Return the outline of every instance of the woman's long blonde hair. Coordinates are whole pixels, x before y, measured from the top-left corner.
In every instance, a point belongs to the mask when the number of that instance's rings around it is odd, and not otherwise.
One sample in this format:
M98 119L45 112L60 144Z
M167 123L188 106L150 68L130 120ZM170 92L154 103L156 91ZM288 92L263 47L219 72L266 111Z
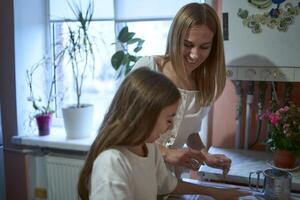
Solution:
M185 71L182 52L185 37L189 28L193 27L193 26L205 24L214 34L211 51L209 57L196 69L193 72L197 86L199 91L201 91L199 96L201 105L209 105L219 96L220 96L225 86L226 79L225 62L222 32L218 16L212 7L204 3L190 3L180 9L174 18L168 36L167 46L165 54L166 62L171 61L172 65L177 76L184 80Z
M162 109L175 103L180 99L180 94L175 85L170 80L160 73L152 71L148 68L142 67L134 71L127 76L120 86L113 99L108 111L105 116L97 136L92 144L79 178L78 187L79 196L83 200L89 199L89 186L90 178L94 161L101 152L109 148L112 148L118 146L135 146L143 143L150 135L158 117Z

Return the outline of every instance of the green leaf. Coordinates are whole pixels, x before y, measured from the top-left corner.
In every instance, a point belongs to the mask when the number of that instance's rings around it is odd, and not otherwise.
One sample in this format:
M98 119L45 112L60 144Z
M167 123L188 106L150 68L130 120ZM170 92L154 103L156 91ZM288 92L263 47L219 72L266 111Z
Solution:
M122 43L126 43L127 42L133 38L135 34L134 32L128 32L128 27L126 26L123 28L122 28L118 36L118 40Z
M128 27L126 26L123 28L122 28L118 35L118 40L121 42L125 41L128 36L127 37L128 33Z
M127 36L127 41L125 42L127 42L132 39L133 39L133 38L135 34L134 32L129 32Z
M124 54L125 55L123 51L116 51L118 52L114 53L111 59L111 63L114 69L117 70L118 70L122 63L124 58Z
M126 36L125 34L123 38L120 38L123 40L119 40L121 41L119 42L126 43L130 40L132 39L135 34L136 33L129 32Z
M118 57L114 54L112 57L112 62L113 66L115 69L119 69L118 72L118 77L122 76L121 75L121 74L125 75L129 72L140 57L141 56L134 55L142 49L142 46L144 42L144 40L140 38L134 38L135 34L134 32L129 32L128 27L126 26L121 29L121 30L118 35L117 39L117 43L119 43L122 47L123 54L122 61L120 58L113 62L113 57ZM133 45L133 47L129 48L130 45ZM133 51L132 53L132 49L134 49Z
M129 56L130 61L136 62L137 60L136 56L130 55Z
M139 40L138 45L138 46L142 47L143 43L144 45L145 40L141 40L143 39Z
M126 66L125 71L125 75L126 75L131 71L132 67L133 66Z
M128 66L130 62L130 55L129 54L125 54L123 58L123 60L122 64L126 66Z
M139 46L135 48L134 51L136 53L138 52L143 48Z
M134 49L134 53L135 51L136 53L140 51L142 48L142 46L145 40L140 40L138 43L137 47Z

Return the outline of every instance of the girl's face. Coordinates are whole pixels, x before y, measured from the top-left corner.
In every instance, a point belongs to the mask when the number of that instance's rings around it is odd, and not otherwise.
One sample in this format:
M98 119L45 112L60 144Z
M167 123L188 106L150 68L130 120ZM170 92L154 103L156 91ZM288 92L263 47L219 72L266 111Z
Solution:
M183 52L183 58L185 67L188 74L189 74L203 63L209 55L212 47L212 44L214 35L212 31L205 25L196 25L198 26L191 27L188 31L186 35L184 41Z
M179 102L177 102L173 104L164 108L161 112L157 120L150 136L146 141L146 142L151 143L155 142L160 136L160 135L164 133L168 130L172 128L173 124L173 118L175 117L177 109Z

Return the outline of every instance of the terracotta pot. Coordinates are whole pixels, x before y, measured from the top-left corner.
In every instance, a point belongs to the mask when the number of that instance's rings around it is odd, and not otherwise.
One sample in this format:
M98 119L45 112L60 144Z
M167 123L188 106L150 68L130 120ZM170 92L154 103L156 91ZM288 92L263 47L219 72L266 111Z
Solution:
M277 150L276 152L275 150L273 157L273 161L275 166L281 168L286 168L290 169L294 167L295 165L296 157L292 152L284 150Z
M39 133L39 136L43 136L48 135L50 134L50 130L52 119L52 114L50 113L51 114L46 114L38 115L35 117L36 119L37 124Z

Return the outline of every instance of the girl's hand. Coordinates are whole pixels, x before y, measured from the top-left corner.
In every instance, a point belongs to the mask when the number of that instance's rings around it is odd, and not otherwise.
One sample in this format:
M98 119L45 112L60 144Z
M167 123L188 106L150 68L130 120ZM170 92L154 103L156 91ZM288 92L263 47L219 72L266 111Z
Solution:
M185 167L192 170L198 170L200 166L204 164L205 157L204 156L200 151L194 150L188 148L184 149L169 149L168 150L165 156L165 161L170 164L176 166Z
M223 174L225 175L229 172L231 164L231 160L223 154L211 154L207 153L205 157L206 157L205 163L209 166L214 168L218 168L223 170Z

